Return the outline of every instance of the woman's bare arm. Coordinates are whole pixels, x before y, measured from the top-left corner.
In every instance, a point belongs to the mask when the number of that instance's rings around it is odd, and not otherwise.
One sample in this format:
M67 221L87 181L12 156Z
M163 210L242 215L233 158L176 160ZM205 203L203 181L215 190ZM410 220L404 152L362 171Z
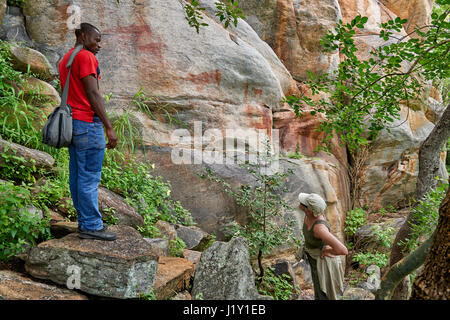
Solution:
M317 224L314 228L314 236L323 240L326 244L322 251L321 258L325 256L333 257L335 255L347 255L348 251L344 244L331 233L325 225L321 224Z

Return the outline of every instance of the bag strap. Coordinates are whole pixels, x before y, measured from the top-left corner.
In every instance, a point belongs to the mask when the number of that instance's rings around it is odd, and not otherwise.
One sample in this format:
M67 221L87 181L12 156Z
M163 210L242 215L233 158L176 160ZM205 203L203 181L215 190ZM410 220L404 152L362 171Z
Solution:
M71 67L76 55L83 49L83 44L78 44L71 54L67 64L66 67L69 68L69 72L67 76L61 99L61 105L67 105L68 94L69 90L70 79Z

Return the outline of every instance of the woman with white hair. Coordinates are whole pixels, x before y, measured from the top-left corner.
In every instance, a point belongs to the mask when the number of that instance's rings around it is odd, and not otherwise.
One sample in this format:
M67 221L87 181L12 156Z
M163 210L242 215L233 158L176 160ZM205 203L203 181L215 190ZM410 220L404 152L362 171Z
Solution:
M314 287L315 300L334 300L339 299L343 292L343 272L342 261L338 255L347 255L348 251L344 244L330 232L330 228L323 215L326 208L326 203L319 195L315 194L300 193L298 197L300 202L299 209L305 212L305 218L303 226L303 233L305 240L304 246L305 252L311 267L312 278Z

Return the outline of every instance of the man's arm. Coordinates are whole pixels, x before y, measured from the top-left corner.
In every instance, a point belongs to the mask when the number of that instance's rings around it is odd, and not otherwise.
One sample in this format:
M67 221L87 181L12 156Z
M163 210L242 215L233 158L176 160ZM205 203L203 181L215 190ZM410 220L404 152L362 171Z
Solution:
M97 83L97 79L93 75L89 75L82 78L82 80L87 96L92 108L95 113L101 120L105 128L108 141L106 148L113 149L117 144L117 137L109 120L107 116L103 101L103 99L100 94L98 90Z

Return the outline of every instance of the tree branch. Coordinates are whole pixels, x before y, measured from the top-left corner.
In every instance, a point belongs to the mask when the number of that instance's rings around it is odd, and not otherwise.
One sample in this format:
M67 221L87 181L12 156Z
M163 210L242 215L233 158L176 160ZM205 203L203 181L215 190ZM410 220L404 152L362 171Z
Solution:
M389 300L392 296L396 287L400 282L403 278L411 273L423 264L430 250L433 236L428 239L415 250L410 254L389 268L390 269L386 272L381 281L380 287L376 293L375 298L377 300Z
M357 96L368 89L381 80L387 77L397 76L408 75L415 71L414 69L417 64L421 59L423 55L440 46L450 42L450 40L445 40L429 48L422 53L414 62L411 66L408 71L399 73L393 73L384 75L375 80L368 85L363 88L354 95L350 98L351 102ZM444 55L448 53L448 49L445 54Z

